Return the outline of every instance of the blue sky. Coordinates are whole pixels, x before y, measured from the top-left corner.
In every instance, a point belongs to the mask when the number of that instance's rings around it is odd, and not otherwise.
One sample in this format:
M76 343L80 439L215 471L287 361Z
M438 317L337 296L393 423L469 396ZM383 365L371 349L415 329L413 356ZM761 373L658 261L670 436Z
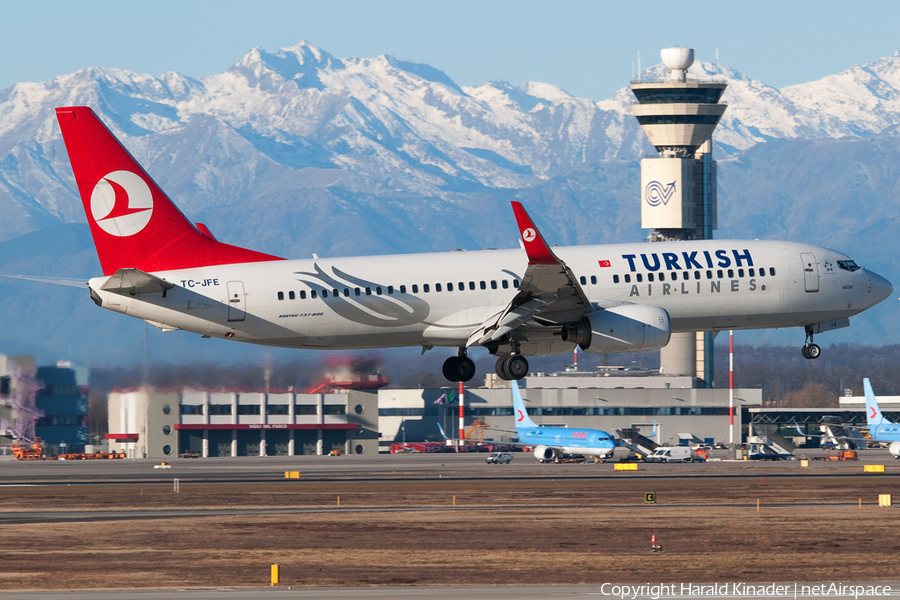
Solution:
M760 0L739 2L583 1L536 2L531 0L377 1L320 0L316 2L268 0L247 1L157 0L153 2L82 0L78 2L1 0L0 49L4 58L0 72L0 90L21 81L42 81L90 66L104 66L157 75L172 70L192 77L223 72L256 45L270 52L306 39L337 57L392 55L441 68L460 85L477 85L497 78L518 85L530 80L552 83L577 96L603 100L630 81L639 51L644 68L659 62L659 49L675 45L694 47L700 60L714 61L718 49L720 61L775 87L807 82L883 57L900 48L900 2L883 0L861 2Z

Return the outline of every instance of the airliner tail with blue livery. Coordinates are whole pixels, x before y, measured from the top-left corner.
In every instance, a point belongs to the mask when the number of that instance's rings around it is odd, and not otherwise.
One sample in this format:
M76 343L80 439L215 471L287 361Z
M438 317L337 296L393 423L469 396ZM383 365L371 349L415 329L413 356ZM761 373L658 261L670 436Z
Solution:
M864 378L864 385L868 431L873 441L890 443L888 447L890 452L895 459L900 459L900 424L893 423L885 418L876 400L872 387L868 378Z

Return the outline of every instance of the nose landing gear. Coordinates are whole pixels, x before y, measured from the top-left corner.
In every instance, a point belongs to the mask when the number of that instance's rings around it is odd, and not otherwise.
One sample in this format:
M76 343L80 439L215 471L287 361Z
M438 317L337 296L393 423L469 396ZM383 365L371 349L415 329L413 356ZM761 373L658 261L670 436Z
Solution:
M802 356L807 359L816 359L821 355L821 350L819 346L813 342L813 334L811 326L807 326L805 329L806 335L806 340L804 345L801 350Z

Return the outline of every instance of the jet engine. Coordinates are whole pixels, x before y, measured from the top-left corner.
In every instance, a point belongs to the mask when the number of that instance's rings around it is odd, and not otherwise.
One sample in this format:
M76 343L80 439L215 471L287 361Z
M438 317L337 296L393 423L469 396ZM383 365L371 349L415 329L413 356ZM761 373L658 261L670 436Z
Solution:
M900 459L900 442L892 442L889 446L889 451L895 459Z
M583 351L593 353L616 353L658 349L667 345L671 335L670 320L667 311L660 307L643 305L627 304L591 312L574 325L567 325L562 332L562 339L579 345Z
M542 445L535 447L533 452L534 456L541 462L549 462L555 459L556 453L555 449Z

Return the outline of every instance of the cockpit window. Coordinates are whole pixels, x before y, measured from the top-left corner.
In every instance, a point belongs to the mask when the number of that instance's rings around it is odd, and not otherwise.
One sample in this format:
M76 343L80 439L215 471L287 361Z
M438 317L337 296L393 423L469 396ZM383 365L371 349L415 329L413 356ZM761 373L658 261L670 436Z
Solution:
M848 271L853 272L861 268L852 260L840 260L836 262L840 269Z

